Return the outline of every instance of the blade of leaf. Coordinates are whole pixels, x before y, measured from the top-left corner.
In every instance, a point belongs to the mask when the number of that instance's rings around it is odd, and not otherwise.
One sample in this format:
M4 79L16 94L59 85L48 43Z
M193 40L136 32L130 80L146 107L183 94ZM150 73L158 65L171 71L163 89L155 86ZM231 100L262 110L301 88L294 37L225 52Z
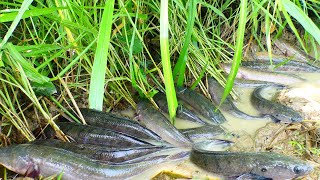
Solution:
M89 97L89 107L92 109L102 110L103 101L104 93L105 75L106 71L107 60L109 52L108 50L109 48L111 33L112 22L113 18L114 4L114 0L108 0L106 2L100 25L98 37L97 47L96 49L94 61L92 69L92 73L90 82Z
M243 44L245 29L246 22L247 8L247 0L241 0L240 7L240 16L238 26L236 44L236 49L232 64L232 66L229 74L223 96L220 102L220 106L222 104L227 97L231 91L233 86L234 80L238 71L239 65L240 67L242 52Z

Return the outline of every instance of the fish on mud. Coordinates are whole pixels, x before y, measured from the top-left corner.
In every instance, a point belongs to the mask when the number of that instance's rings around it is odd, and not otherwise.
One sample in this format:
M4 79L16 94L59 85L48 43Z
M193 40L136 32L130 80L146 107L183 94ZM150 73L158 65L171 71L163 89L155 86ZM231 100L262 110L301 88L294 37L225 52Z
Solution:
M35 178L41 176L47 177L53 175L58 175L62 173L62 180L73 180L75 179L80 180L93 179L97 180L114 179L129 179L136 175L140 174L144 171L161 163L171 160L171 157L159 158L143 162L119 165L114 165L106 164L66 150L57 148L32 144L22 144L18 145L14 145L4 148L0 148L0 164L10 170L20 174Z
M273 63L274 64L270 65L270 61L243 61L242 60L241 65L250 69L259 70L267 72L295 72L293 73L300 72L320 72L320 68L301 62L291 60L286 62L284 61L286 60L280 61L282 60L277 60L273 59L272 61Z
M69 143L58 140L52 139L48 139L44 140L37 140L32 142L32 144L39 145L54 147L63 149L76 153L84 155L89 158L98 160L103 162L110 163L122 163L131 160L162 150L168 150L168 148L167 147L159 146L139 147L125 148L112 148L105 146L96 145L80 144L72 142Z
M178 88L177 91L177 95L179 99L180 99L190 106L201 115L212 123L216 124L220 124L226 121L225 117L223 115L220 111L220 110L215 107L211 101L202 95L196 92L186 88Z
M292 75L287 74L283 74L272 72L266 72L250 69L246 67L239 67L236 78L239 78L251 80L264 81L276 83L280 84L289 85L291 84L305 82L306 80L302 78ZM229 74L231 68L231 64L230 64L224 63L226 64L222 64L222 67L227 74Z
M278 85L269 85L267 86L261 86L256 88L253 92L251 96L251 101L255 108L256 107L262 114L266 115L270 115L273 120L287 123L290 122L300 122L304 119L303 118L300 114L291 108L287 106L281 104L267 99L263 97L262 92L267 88L271 88L269 87L275 88L278 90L284 89L285 87L286 86Z
M91 109L83 108L80 109L80 110L85 120L89 125L101 127L109 129L113 131L120 132L125 134L143 139L148 139L161 140L161 138L153 132L145 127L141 126L139 123L132 121L134 120L127 119L123 117L117 116L113 114L100 111Z
M196 141L200 141L206 139L212 139L217 137L218 136L226 134L224 130L218 125L207 125L205 126L198 127L194 128L183 129L179 130L186 136L190 139L195 142Z
M236 117L247 120L260 120L266 117L264 116L253 116L245 113L237 108L233 102L230 96L228 96L220 107L220 108L228 113L229 113ZM208 80L209 92L213 101L216 105L219 105L222 98L224 92L224 88L214 79L213 78L209 78Z
M313 61L315 60L315 58L310 56L301 50L296 47L296 45L293 45L286 41L287 40L280 39L278 39L274 41L274 45L278 47L283 54L289 57L291 57L296 60L303 62L309 62L310 60Z
M208 124L204 121L193 112L189 109L179 102L179 104L177 108L176 115L178 118L194 122L202 124ZM158 92L153 98L155 102L156 102L162 112L168 113L168 106L166 97L164 93Z
M88 125L83 125L75 123L69 123L59 122L61 123L57 123L61 130L72 139L78 143L89 144L102 145L112 147L131 147L146 146L150 146L150 143L144 141L128 135L109 130L104 128L96 127Z
M227 177L227 179L235 179L241 176L253 177L262 179L277 180L283 180L295 178L306 175L313 170L312 166L303 161L279 154L270 152L234 152L214 151L210 151L199 149L194 148L191 153L190 160L196 165L201 168L205 170L216 174L220 174Z
M137 108L138 119L145 125L145 126L153 131L157 134L164 140L173 145L180 147L191 147L192 145L191 141L176 129L163 114L155 109L151 103L146 100L142 100L138 103Z

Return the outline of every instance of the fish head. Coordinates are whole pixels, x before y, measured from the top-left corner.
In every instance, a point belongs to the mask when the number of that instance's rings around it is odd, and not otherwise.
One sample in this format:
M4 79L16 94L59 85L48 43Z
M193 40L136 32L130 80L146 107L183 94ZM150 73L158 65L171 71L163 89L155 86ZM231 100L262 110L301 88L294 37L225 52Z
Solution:
M24 147L28 148L29 144L25 145L26 144L22 144L20 145L13 145L5 148L1 148L0 151L0 159L1 157L0 164L2 165L8 169L17 173L25 175L25 176L34 178L38 177L40 173L40 169L39 167L27 153L20 149Z
M285 109L287 110L281 110L277 112L275 112L272 116L279 121L286 123L297 122L301 122L303 119L303 117L298 113L292 109L293 110L289 109Z
M268 153L265 157L263 161L257 162L256 165L250 173L256 174L264 177L271 178L274 180L283 180L295 178L303 176L309 174L313 169L313 167L309 164L303 161L289 157L274 153Z

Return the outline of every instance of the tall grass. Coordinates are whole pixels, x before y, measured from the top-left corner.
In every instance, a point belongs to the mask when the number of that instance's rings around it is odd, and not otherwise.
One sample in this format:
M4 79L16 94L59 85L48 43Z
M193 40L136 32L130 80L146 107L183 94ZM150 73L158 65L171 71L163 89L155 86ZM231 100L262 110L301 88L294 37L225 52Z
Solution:
M222 1L180 1L176 0L159 2L149 0L133 1L129 0L111 1L73 1L67 0L27 1L13 1L5 0L0 2L0 61L1 71L0 112L3 116L4 121L1 125L7 135L11 137L13 126L29 141L33 140L36 136L31 132L34 130L25 114L32 109L44 118L38 124L49 124L59 132L58 128L54 123L55 117L42 96L51 96L47 99L63 109L77 109L77 106L87 106L88 100L90 108L111 110L115 108L123 108L129 106L136 107L134 96L138 94L152 100L153 95L159 90L166 91L170 112L170 116L173 120L176 106L175 86L185 86L193 88L199 88L201 92L208 96L204 77L212 76L226 87L224 98L228 95L232 88L233 81L240 63L246 40L251 36L252 41L256 41L263 50L262 39L267 39L268 44L267 48L270 53L273 40L281 35L283 29L290 28L297 37L302 49L309 51L305 42L311 42L314 50L319 43L319 29L318 25L320 8L318 1L296 1L282 0L278 1L256 0L250 1L242 0L241 2L232 0ZM220 68L220 63L233 62L232 72L227 80ZM270 28L273 24L277 30L272 34ZM261 25L265 26L265 32L261 31ZM301 27L305 30L300 32ZM81 100L85 103L80 105Z

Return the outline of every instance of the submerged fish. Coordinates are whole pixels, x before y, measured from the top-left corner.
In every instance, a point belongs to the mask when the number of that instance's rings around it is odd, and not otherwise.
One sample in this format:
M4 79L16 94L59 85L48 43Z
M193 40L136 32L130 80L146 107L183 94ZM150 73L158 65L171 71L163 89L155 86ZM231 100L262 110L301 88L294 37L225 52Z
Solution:
M191 141L176 129L163 114L155 109L152 105L152 104L145 100L143 100L138 103L137 108L137 112L139 120L148 128L155 132L156 133L164 140L173 145L181 147L191 147Z
M69 136L78 143L90 144L101 145L112 147L129 147L146 146L150 146L150 143L148 143L144 141L131 136L126 135L121 133L115 132L108 129L101 128L88 125L83 125L75 123L63 123L59 122L61 123L57 123L62 131L67 135Z
M125 134L143 139L148 139L161 140L161 138L153 132L145 127L142 126L138 123L126 118L117 116L113 114L95 110L91 109L81 108L80 110L85 120L89 125L101 127L109 129L113 131L120 132Z
M300 83L305 81L305 79L292 75L276 73L274 72L264 72L247 68L245 67L239 67L238 72L236 77L239 78L251 80L265 81L272 82L280 84L289 85L289 84ZM231 64L222 64L222 68L223 68L225 72L229 74L231 68Z
M53 139L48 139L44 140L37 140L32 142L32 144L39 145L54 147L63 149L76 153L83 155L92 159L95 159L103 162L110 163L122 163L131 160L162 150L168 150L168 148L161 146L138 147L126 148L112 148L105 146L94 145L73 143L73 142L68 143Z
M98 180L113 179L117 179L121 180L130 178L150 168L167 160L170 160L170 157L160 158L148 161L136 163L120 165L111 165L99 162L75 153L65 150L57 148L31 144L22 144L18 145L13 145L6 148L0 148L0 164L12 171L29 177L50 176L55 174L58 175L62 172L62 180L72 180L76 179L80 180L93 179Z
M179 102L176 113L176 117L186 120L187 120L198 123L203 124L208 124L200 118L194 113L182 104ZM168 106L165 94L164 94L160 92L153 97L154 100L157 104L161 110L162 111L166 113L168 113Z
M256 108L263 114L266 115L270 115L274 120L284 122L300 122L303 120L302 116L291 108L287 106L281 104L267 99L263 97L262 93L264 89L272 87L277 89L280 90L280 89L284 89L284 86L278 85L271 85L269 86L263 86L256 88L253 92L251 97L251 101Z
M186 88L180 88L177 90L177 94L178 98L185 102L205 118L209 120L212 123L216 124L220 124L226 121L225 117L222 114L219 109L216 108L209 99L196 92Z
M193 149L190 158L193 163L203 169L210 172L223 175L229 178L236 178L243 175L252 175L253 177L268 178L274 180L282 180L295 178L306 175L312 171L313 167L305 162L303 161L286 156L280 154L268 152L231 152L213 151L209 151L197 149Z
M230 96L228 96L220 107L220 108L228 113L232 114L233 116L241 118L247 120L260 120L265 117L263 116L253 116L245 113L239 110L235 105L232 100ZM223 95L224 91L223 87L214 79L213 78L209 78L208 80L209 92L213 101L216 105L219 105Z
M217 136L225 134L225 131L218 125L205 125L207 126L203 126L194 128L185 129L179 130L190 139L193 141L200 141L206 139L212 139L217 137Z

